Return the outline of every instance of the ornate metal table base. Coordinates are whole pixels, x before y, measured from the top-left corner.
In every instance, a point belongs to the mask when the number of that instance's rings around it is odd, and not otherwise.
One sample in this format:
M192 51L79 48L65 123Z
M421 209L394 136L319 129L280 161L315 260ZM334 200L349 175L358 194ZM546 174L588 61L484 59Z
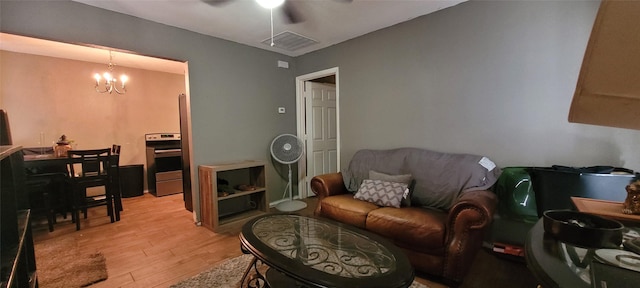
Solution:
M259 270L257 261L259 260L254 256L251 262L246 269L241 281L240 286L242 288L258 288L267 287L266 282L265 276ZM252 274L251 270L255 271Z
M280 287L303 288L307 287L282 273L272 268L267 268L263 275L258 266L267 265L255 257L254 256L251 262L246 269L240 284L240 288L257 288Z

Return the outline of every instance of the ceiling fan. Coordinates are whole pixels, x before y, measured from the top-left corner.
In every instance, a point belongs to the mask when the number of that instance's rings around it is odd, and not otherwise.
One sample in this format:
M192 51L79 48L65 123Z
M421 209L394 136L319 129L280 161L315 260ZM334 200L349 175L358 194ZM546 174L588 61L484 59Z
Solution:
M256 0L260 5L268 9L275 9L279 10L283 14L285 19L288 24L294 24L304 22L304 18L297 7L296 2L300 2L302 1L282 0ZM216 6L220 6L228 3L235 0L201 0L209 5ZM351 3L354 0L332 0L335 1Z

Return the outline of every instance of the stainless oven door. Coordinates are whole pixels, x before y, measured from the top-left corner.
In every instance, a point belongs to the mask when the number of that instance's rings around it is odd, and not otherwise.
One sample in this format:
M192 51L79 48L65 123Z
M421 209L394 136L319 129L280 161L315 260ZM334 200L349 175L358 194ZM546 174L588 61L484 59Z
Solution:
M181 157L182 153L181 154L181 149L177 148L178 149L156 149L154 152L154 157L156 158L175 157Z

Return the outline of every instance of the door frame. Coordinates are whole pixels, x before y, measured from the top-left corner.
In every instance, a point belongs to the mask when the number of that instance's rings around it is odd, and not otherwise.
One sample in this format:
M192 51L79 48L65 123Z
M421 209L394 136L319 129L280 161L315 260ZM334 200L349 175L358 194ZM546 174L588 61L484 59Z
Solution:
M340 171L341 138L340 133L340 93L339 68L336 67L331 68L303 75L296 77L296 112L297 136L302 139L305 144L305 152L307 138L305 134L306 112L306 103L304 97L304 92L305 82L328 76L335 75L336 101L336 130L337 136L336 143L337 149L336 158L337 156L336 163L337 171ZM300 168L298 170L298 196L301 198L305 198L315 195L310 191L308 191L307 178L306 172L308 155L305 154L298 163Z

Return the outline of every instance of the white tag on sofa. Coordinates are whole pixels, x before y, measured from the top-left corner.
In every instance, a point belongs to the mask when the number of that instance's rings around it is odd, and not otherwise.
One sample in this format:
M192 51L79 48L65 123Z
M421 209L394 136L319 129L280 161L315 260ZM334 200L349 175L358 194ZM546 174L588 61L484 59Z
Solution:
M489 171L491 171L496 167L495 163L486 157L482 157L482 158L479 162L479 164Z
M409 188L406 188L404 191L403 195L403 199L407 199L410 191L409 192Z

